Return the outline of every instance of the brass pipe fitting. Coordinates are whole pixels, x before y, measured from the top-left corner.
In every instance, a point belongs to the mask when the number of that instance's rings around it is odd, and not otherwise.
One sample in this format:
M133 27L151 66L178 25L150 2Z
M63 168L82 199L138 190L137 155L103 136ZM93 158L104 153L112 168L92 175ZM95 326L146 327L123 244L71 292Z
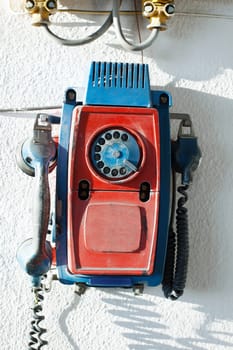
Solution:
M48 0L44 1L38 0L25 0L24 3L24 7L27 12L32 16L32 25L37 26L50 23L49 22L49 16L53 14L57 11L57 0Z
M149 19L151 23L146 28L151 29L156 28L162 30L166 30L167 26L166 21L172 17L174 15L175 11L175 7L174 0L166 1L168 0L143 0L143 16Z

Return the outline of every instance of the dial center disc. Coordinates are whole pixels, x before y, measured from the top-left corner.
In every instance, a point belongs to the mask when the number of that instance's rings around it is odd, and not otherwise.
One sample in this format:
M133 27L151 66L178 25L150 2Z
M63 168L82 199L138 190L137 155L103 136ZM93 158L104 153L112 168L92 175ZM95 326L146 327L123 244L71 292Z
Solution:
M115 166L124 166L124 162L128 159L129 155L129 151L126 145L125 145L119 141L119 143L113 142L115 143L110 144L106 144L105 147L102 147L102 151L100 153L102 161L108 166L112 167Z
M116 158L120 158L122 153L119 151L113 151L113 157Z
M126 177L136 172L139 166L140 158L141 160L140 148L135 137L127 131L122 129L117 129L109 129L97 136L94 140L91 147L91 156L92 164L95 170L101 175L107 178L114 180L114 179L118 180Z

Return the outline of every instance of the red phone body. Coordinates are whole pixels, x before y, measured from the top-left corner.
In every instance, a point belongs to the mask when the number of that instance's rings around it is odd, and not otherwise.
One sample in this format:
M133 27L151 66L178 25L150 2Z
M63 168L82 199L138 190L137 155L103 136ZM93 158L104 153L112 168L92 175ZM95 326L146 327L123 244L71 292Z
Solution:
M160 156L159 117L156 109L146 108L95 106L79 106L74 109L72 121L69 152L68 181L68 268L71 274L102 275L149 275L153 273L154 266L158 227L159 199L160 191ZM93 144L100 134L113 128L128 132L136 141L140 150L140 159L137 170L125 178L117 179L111 179L99 173L93 165L91 151ZM80 199L80 184L84 180L88 185L88 198ZM149 197L144 201L141 194L144 183L149 184Z

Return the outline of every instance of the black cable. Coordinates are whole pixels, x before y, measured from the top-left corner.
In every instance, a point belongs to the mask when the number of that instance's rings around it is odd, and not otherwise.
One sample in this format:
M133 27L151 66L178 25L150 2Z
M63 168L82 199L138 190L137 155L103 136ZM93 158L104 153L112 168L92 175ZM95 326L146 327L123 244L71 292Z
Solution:
M167 246L167 252L165 266L164 275L162 283L162 289L165 297L168 298L170 297L173 289L173 284L174 268L175 258L176 238L175 233L173 229L169 227L169 232Z
M178 206L176 212L176 228L177 238L176 259L175 274L173 284L173 291L170 297L174 300L180 297L183 293L185 287L187 276L188 263L189 253L189 247L188 224L188 210L184 206L188 199L187 191L189 187L188 185L178 187L178 192L182 195L178 201Z
M174 231L173 226L174 217L175 209L175 200L176 178L174 169L172 173L173 183L173 198L172 202L171 215L168 238L166 259L165 264L164 275L162 283L162 287L165 297L174 300L178 299L183 293L185 287L187 276L189 249L188 220L188 209L184 206L188 199L186 191L188 190L189 186L180 186L177 191L182 195L178 200L176 212L176 232Z
M166 259L165 264L164 275L162 285L162 289L166 298L170 298L169 297L172 291L173 285L174 266L175 260L176 237L176 235L173 228L175 213L176 201L176 173L174 169L172 169L172 201L170 217L169 229L167 247Z
M31 322L31 330L29 334L30 336L30 341L28 344L28 350L39 350L44 346L48 344L48 342L42 339L42 335L46 333L47 331L46 329L41 327L40 323L44 320L45 316L41 315L42 309L42 303L44 299L44 297L42 293L43 292L42 288L38 287L37 288L33 288L34 296L34 304L32 309L33 315L33 319Z

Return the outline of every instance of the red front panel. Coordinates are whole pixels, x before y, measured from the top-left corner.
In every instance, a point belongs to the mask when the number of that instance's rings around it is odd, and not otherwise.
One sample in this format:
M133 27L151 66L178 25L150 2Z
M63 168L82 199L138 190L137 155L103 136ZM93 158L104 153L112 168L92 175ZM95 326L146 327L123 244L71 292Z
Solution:
M153 266L157 237L157 224L159 197L159 193L152 193L149 201L145 203L139 202L138 193L134 192L127 193L123 192L96 192L90 194L89 200L85 201L79 200L77 192L70 193L69 202L69 208L68 261L68 267L71 273L76 274L108 274L113 275L117 274L150 275L153 271Z
M127 274L138 275L149 274L153 273L157 236L159 196L160 152L158 114L156 110L147 108L103 107L84 106L76 109L73 116L70 145L69 162L68 215L68 268L72 274L98 274L118 275ZM138 169L126 178L113 180L99 174L93 166L91 159L91 148L96 137L104 131L113 128L127 131L137 143L140 150L140 160ZM89 185L89 197L84 200L80 198L78 190L80 183L84 179ZM140 185L146 182L150 185L149 199L144 202L140 199Z
M69 186L70 190L77 190L79 185L79 180L86 179L90 182L92 190L107 190L111 189L116 190L138 190L139 184L145 181L149 182L152 190L159 191L160 160L159 157L160 151L159 124L158 113L156 109L142 108L111 107L89 106L77 107L74 112L72 123L70 146L69 179ZM113 183L97 175L90 162L90 149L92 141L101 131L106 130L113 127L119 127L130 131L139 140L142 156L141 165L139 171L133 176L126 181L116 182Z

